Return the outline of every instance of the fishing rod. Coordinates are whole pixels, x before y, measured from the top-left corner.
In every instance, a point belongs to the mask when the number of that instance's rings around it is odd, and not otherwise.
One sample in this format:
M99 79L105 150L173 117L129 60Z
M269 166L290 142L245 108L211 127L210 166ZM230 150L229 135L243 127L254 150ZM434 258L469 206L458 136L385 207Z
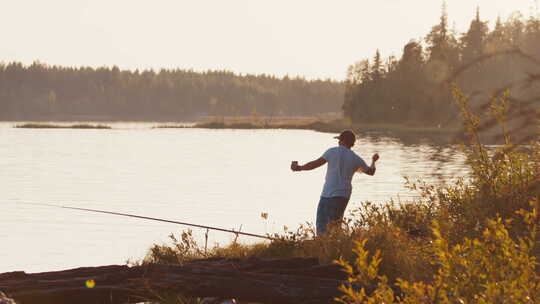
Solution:
M53 207L91 212L108 214L129 217L157 221L170 223L189 226L206 229L226 232L233 233L237 235L244 235L254 237L267 239L274 240L275 238L268 236L251 233L238 231L216 227L195 224L177 221L158 218L137 215L115 212L102 210L83 208L51 204L39 203L20 203L23 204L27 204L43 206Z

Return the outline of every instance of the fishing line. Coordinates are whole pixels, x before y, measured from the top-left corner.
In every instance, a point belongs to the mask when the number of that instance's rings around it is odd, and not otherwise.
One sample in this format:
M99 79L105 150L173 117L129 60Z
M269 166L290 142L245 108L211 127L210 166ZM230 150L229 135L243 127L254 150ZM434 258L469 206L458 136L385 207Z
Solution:
M37 203L19 202L16 204L23 204L43 206L60 208L99 213L130 217L143 219L164 222L195 227L200 228L219 231L233 233L237 235L242 235L273 240L275 240L275 238L268 236L245 232L238 231L216 227L209 226L177 221L164 219L131 214L108 211L102 210L83 208L51 204L41 203Z

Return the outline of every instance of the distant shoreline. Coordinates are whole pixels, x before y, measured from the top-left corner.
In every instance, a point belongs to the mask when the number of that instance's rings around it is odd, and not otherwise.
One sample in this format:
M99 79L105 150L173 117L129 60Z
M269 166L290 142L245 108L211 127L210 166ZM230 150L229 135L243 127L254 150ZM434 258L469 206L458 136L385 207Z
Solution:
M252 119L245 117L241 118L216 118L204 121L187 123L178 121L161 122L157 121L121 121L85 122L77 121L21 122L12 128L43 129L115 129L109 124L122 123L156 123L151 129L226 129L249 130L279 129L288 130L310 130L318 132L336 134L345 129L350 129L361 136L385 136L413 142L424 139L440 143L457 143L463 141L463 130L457 127L419 126L385 123L350 123L342 119L292 118L270 119Z
M239 129L243 130L258 129L278 129L301 130L309 130L326 133L338 133L345 129L350 129L354 131L358 134L377 135L385 135L399 138L404 137L412 137L417 136L437 140L451 141L461 131L457 128L439 127L410 126L397 124L379 123L349 123L341 119L328 120L320 119L285 119L272 121L261 119L257 120L241 119L222 119L201 121L187 124L182 122L158 122L152 129L190 129L194 128L209 129ZM114 129L106 123L122 123L125 121L119 121L99 122L95 123L89 122L75 122L60 121L56 122L22 122L12 127L15 128L54 129ZM151 121L133 121L144 123L154 123Z
M451 142L460 134L460 128L412 126L381 123L356 123L350 124L343 120L336 120L288 121L275 122L261 121L209 121L196 123L190 126L170 124L158 125L154 128L191 128L214 129L242 129L246 130L253 129L278 129L301 130L310 130L325 133L338 133L345 129L350 129L358 134L377 135L383 135L400 138L417 137L427 138L438 141Z
M340 120L332 121L324 121L316 120L318 121L294 123L261 123L239 122L234 123L214 122L208 122L196 123L192 128L205 128L218 129L222 128L233 129L305 129L328 133L338 133L345 129L351 129L358 133L367 132L394 132L417 133L435 133L439 134L444 133L451 133L458 130L453 129L432 127L428 127L414 126L416 127L395 124L375 123L360 123L348 124Z
M111 129L111 127L107 125L97 124L98 125L90 124L76 124L66 125L62 124L44 123L24 123L26 124L15 125L14 128L20 128L43 129Z

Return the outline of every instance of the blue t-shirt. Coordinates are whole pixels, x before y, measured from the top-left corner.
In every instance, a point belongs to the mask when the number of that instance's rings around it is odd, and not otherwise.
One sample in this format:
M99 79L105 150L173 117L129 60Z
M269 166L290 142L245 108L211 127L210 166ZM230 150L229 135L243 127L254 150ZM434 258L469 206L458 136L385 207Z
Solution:
M369 168L365 161L353 151L343 146L337 146L327 150L322 156L327 162L327 169L324 187L321 196L324 197L350 197L352 190L351 180L355 172L360 169L365 172Z

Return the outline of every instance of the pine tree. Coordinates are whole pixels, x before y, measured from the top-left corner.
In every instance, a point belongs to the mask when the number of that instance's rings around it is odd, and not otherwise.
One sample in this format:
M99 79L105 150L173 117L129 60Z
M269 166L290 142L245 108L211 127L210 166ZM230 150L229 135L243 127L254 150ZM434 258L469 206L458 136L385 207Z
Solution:
M428 44L428 48L430 59L434 60L438 60L445 61L446 57L445 52L448 46L447 36L448 32L448 22L447 9L446 2L443 2L441 15L439 24L433 27L431 31L426 38Z
M371 68L371 78L376 82L380 81L383 77L384 71L383 65L379 49L377 49L374 58L373 62L373 66Z
M489 33L486 40L487 40L486 45L486 52L491 53L497 52L495 51L505 49L509 46L505 45L505 40L504 27L501 20L500 16L499 16L496 21L495 26L492 32Z
M480 11L479 7L477 7L475 19L471 23L468 32L461 38L462 48L462 60L464 64L468 64L483 54L484 47L486 38L488 34L488 30L487 23L480 20Z

